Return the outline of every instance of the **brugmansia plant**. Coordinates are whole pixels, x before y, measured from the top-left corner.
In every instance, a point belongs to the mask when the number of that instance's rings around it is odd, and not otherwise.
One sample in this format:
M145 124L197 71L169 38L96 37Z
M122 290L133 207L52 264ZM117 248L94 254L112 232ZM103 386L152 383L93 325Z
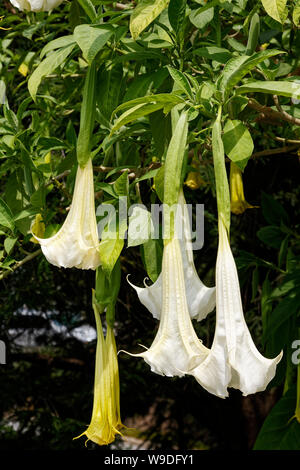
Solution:
M292 342L298 339L299 309L299 237L289 225L289 218L280 204L265 194L261 203L263 214L269 225L258 231L258 239L278 251L278 265L246 251L237 259L238 238L231 235L242 219L261 210L246 201L243 187L248 162L282 153L300 154L300 96L299 63L300 41L300 7L298 2L237 1L140 0L136 2L111 3L88 0L13 0L0 13L4 15L1 66L0 71L9 71L14 65L21 81L22 95L13 103L12 90L4 72L0 80L0 102L3 112L0 122L1 177L6 185L0 199L0 234L3 238L0 280L6 277L25 263L42 254L54 267L95 270L95 286L91 298L97 334L93 404L90 424L80 435L99 445L107 445L127 431L121 420L119 370L115 335L118 330L117 302L120 294L126 232L128 249L140 246L144 266L150 280L142 287L132 285L133 271L127 277L139 300L159 323L151 345L136 353L131 345L125 351L137 361L142 357L154 373L169 377L193 376L194 385L220 398L228 398L231 388L240 390L244 396L263 391L273 385L283 385L282 396L266 420L254 448L300 448L300 365L292 361ZM192 228L185 197L200 202L204 197L211 201L214 238L217 254L214 260L215 286L209 287L200 279L193 254ZM241 264L247 270L252 269L252 301L260 294L263 354L257 348L255 335L245 319L238 268ZM21 54L14 64L9 48L16 35L13 26L17 14L26 26L22 34L29 39L38 31L42 31L32 50ZM157 228L161 238L151 236L153 223L149 203L162 202L164 223ZM128 218L122 209L147 197L138 221L143 230L138 233L135 212ZM211 345L197 334L208 316L210 323ZM27 246L39 242L40 248L28 253ZM55 30L57 17L64 26ZM111 211L106 218L102 217L109 205ZM266 276L259 286L259 272ZM264 149L254 151L254 143Z

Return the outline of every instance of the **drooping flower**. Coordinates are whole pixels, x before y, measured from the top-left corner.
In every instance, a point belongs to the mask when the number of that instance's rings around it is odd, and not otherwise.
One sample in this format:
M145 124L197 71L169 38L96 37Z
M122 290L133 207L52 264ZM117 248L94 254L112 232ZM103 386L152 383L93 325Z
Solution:
M201 187L206 185L206 183L203 179L199 171L200 163L196 158L193 158L191 164L192 167L195 168L195 171L191 171L189 172L185 181L184 184L190 188L190 189L195 190Z
M121 421L120 410L120 395L119 378L117 354L115 339L113 330L108 324L105 340L104 337L100 316L94 304L94 310L97 328L97 341L95 371L94 394L93 408L91 421L87 429L74 440L84 435L90 440L100 445L107 445L115 440L116 433L121 435L120 429L124 427Z
M219 221L219 243L216 268L216 328L212 347L206 359L192 371L192 374L201 385L211 393L223 398L229 395L226 388L230 387L241 390L244 396L264 390L275 375L276 367L282 356L282 352L275 359L268 359L260 354L253 341L244 318L237 270L231 250L225 225L220 216Z
M251 208L255 208L258 206L252 206L245 200L243 184L242 173L238 166L235 163L231 162L230 169L230 188L231 208L231 212L237 215L242 214L246 209Z
M64 223L58 232L53 236L49 238L40 238L33 234L40 244L44 255L50 263L56 266L68 268L74 267L82 269L96 269L100 264L100 258L98 250L99 242L95 212L94 193L93 170L91 158L83 169L78 165L73 197L71 207Z
M215 307L215 287L209 288L203 284L198 275L194 264L191 237L191 231L188 211L183 192L181 189L179 196L178 203L178 207L176 215L175 229L180 246L184 273L184 278L188 308L191 318L196 319L199 321L205 318ZM162 271L153 285L142 288L136 286L130 283L137 293L140 301L152 313L153 317L159 319L161 311L161 307L163 300L163 274Z
M132 355L138 357L142 357L150 366L152 371L161 375L172 376L182 376L196 367L207 357L209 351L198 338L193 328L188 308L184 275L185 276L179 240L174 237L165 242L163 257L161 279L162 277L162 300L160 306L160 319L159 328L155 338L150 348L141 353Z
M31 11L36 12L45 11L49 11L55 8L63 2L65 0L10 0L13 6L17 8L22 11Z

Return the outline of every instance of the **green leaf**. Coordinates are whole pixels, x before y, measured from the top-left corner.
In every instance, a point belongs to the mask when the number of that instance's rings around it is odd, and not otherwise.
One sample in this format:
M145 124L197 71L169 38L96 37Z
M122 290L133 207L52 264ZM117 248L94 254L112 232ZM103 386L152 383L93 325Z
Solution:
M133 39L136 40L142 31L146 29L149 24L168 6L169 0L140 0L138 4L134 10L130 18L130 31Z
M127 227L125 221L120 225L115 228L110 224L108 224L101 234L102 239L99 245L99 251L101 262L102 267L104 271L107 275L110 275L119 257L124 245L124 238Z
M39 86L41 82L44 77L50 74L63 63L73 50L76 45L72 44L68 46L53 52L47 58L43 60L35 70L29 79L28 84L28 88L31 95L34 101L36 98L36 94Z
M184 74L180 71L170 66L167 66L167 68L176 85L177 85L177 89L180 89L184 91L191 100L193 100L193 94L188 80Z
M300 26L300 0L296 0L296 3L293 10L293 14L292 16L294 24L298 27Z
M111 134L119 129L126 124L135 120L141 117L143 117L147 115L160 109L161 109L162 105L160 104L155 103L153 104L141 104L137 105L130 109L124 112L116 121L111 130Z
M105 272L101 266L98 267L96 273L95 295L97 303L101 306L102 310L103 309L110 305L115 303L117 299L120 287L121 275L120 261L118 258L113 269L109 276Z
M261 429L254 446L254 450L299 450L300 446L300 423L295 419L291 419L295 413L296 401L296 387L292 387L275 405L266 419Z
M112 25L90 25L84 24L76 27L74 31L74 38L81 49L83 54L84 59L88 61L91 64L93 60L106 43L110 38L114 31Z
M289 217L287 213L284 209L282 205L270 195L264 192L262 192L261 202L262 212L265 219L268 223L272 225L276 225L280 226L282 222L288 225L289 223Z
M220 63L227 63L232 57L232 53L228 50L227 49L214 46L206 46L208 47L204 47L193 50L193 53L197 55L198 56L202 57L219 62Z
M207 5L207 6L193 10L192 11L189 16L189 18L191 22L196 28L201 29L205 28L209 23L211 23L214 17L214 8L209 5Z
M300 295L297 289L293 289L293 290L289 292L288 296L282 299L269 316L266 330L264 332L262 339L263 344L265 344L277 330L283 332L283 326L290 318L298 313L300 309Z
M76 43L73 35L65 35L67 36L62 36L58 38L51 41L44 46L40 54L40 58L42 59L47 53L53 51L53 50L62 48Z
M277 21L283 24L287 16L287 10L286 6L287 0L261 0L264 8L268 14L270 16Z
M224 133L222 138L224 146L225 154L243 170L247 164L247 160L251 157L254 147L253 141L250 133L245 125L241 121L237 120L233 120L227 119L224 129Z
M155 94L147 96L140 97L126 102L122 104L116 108L112 115L113 116L121 110L128 109L133 107L138 104L155 103L159 103L163 106L168 105L175 105L184 102L183 98L175 94L169 93L164 93L160 94Z
M91 0L78 0L79 3L92 22L95 22L96 18L97 17L95 8Z
M128 231L128 247L137 246L143 244L149 240L154 230L151 214L146 208L135 206L129 218Z
M101 112L106 118L109 121L112 113L119 103L120 85L122 81L123 75L123 68L121 64L117 64L110 67L109 71L105 68L100 68L100 70L97 79L96 93L98 105Z
M248 38L246 51L245 54L247 55L251 55L254 53L257 46L260 33L260 19L258 13L255 12L252 17L250 25Z
M256 53L251 56L250 57L246 55L232 58L225 66L223 71L219 85L219 89L223 92L227 92L233 88L242 78L252 70L261 62L273 56L283 53L284 52L277 50L273 49L271 50L267 50Z
M168 9L168 15L170 23L175 33L178 34L181 30L184 23L186 10L186 0L170 0L169 6Z
M187 141L188 128L187 113L182 111L177 123L168 148L165 162L164 181L164 203L170 206L177 204L179 192L181 185L181 175Z
M7 254L8 256L11 253L14 246L18 239L18 238L7 237L4 241L4 247Z
M142 250L142 258L148 275L152 282L156 281L161 271L163 250L160 241L155 239L151 239L144 243L141 248Z
M245 93L252 93L257 92L271 94L275 94L281 96L291 97L295 99L300 99L300 83L295 81L253 81L255 82L250 82L237 88L236 92L240 94Z
M268 226L261 228L257 233L258 238L267 245L278 250L279 250L282 242L285 237L285 235L278 226Z
M10 209L2 198L0 198L0 225L5 227L8 228L13 231L15 226L12 213Z
M121 175L114 183L114 189L115 193L119 196L127 196L129 191L129 186L128 173L126 170L125 172L121 174Z

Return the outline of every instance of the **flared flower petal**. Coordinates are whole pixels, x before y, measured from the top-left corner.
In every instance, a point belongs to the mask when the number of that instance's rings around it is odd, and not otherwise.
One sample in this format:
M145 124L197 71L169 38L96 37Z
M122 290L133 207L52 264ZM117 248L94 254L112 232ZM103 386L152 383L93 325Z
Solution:
M50 263L56 266L68 268L74 267L82 269L96 269L100 264L100 258L98 250L99 243L95 211L94 194L93 171L92 162L90 159L87 164L83 169L79 165L77 172L73 198L70 210L64 223L58 232L53 236L49 238L40 238L33 234L40 244L44 255Z
M152 371L161 375L172 376L182 376L196 367L207 357L209 351L201 342L197 337L193 327L189 313L185 290L184 273L180 246L178 239L174 238L167 242L164 248L162 268L162 291L163 295L160 309L161 311L159 328L155 339L150 348L139 354L133 354L134 356L141 357L150 365Z
M53 9L59 5L64 1L62 0L10 0L13 6L17 8L22 11L31 11L36 12L45 11L49 11Z
M219 223L219 244L216 269L216 328L212 347L208 356L205 361L195 368L192 374L201 385L210 392L222 398L228 396L227 388L231 387L241 390L244 396L264 390L276 373L276 367L282 356L282 352L275 359L267 359L256 349L244 318L238 276L235 262L230 247L227 232L221 217Z
M184 197L183 192L181 190L178 201L178 209L176 215L176 232L180 244L184 273L185 285L188 308L191 318L199 321L205 318L215 307L215 287L209 288L203 284L198 275L194 264L191 237L191 231L188 211ZM131 283L130 284L136 291L140 301L152 314L154 318L159 319L160 317L161 307L163 299L162 294L163 281L161 273L153 285L142 288L136 286Z
M120 394L117 355L115 340L112 328L108 324L106 338L104 339L100 316L94 306L97 328L97 342L95 371L94 398L93 408L91 422L87 429L74 440L84 435L90 440L100 445L107 445L115 440L116 434L122 435L120 431L124 426L121 421L120 410Z

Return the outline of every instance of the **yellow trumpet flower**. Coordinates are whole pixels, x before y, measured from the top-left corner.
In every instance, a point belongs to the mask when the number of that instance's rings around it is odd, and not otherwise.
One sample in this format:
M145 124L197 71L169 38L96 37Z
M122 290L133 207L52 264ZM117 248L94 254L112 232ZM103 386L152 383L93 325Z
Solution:
M231 162L230 169L230 184L231 206L231 212L237 215L242 214L246 209L251 208L256 208L259 206L253 206L245 200L243 184L242 173L238 166L235 163Z
M94 389L94 398L92 416L90 424L86 430L74 439L79 438L84 435L88 437L86 444L90 440L100 445L107 445L114 441L116 434L122 435L119 430L126 426L121 423L120 408L120 398L119 377L117 355L116 345L113 330L108 324L107 329L106 338L104 338L100 315L95 303L93 303L97 329L97 340Z
M201 187L202 186L206 185L206 183L203 179L198 170L199 166L200 166L199 161L194 158L193 159L191 165L197 171L192 171L188 173L187 177L184 184L190 188L190 189L195 190Z

